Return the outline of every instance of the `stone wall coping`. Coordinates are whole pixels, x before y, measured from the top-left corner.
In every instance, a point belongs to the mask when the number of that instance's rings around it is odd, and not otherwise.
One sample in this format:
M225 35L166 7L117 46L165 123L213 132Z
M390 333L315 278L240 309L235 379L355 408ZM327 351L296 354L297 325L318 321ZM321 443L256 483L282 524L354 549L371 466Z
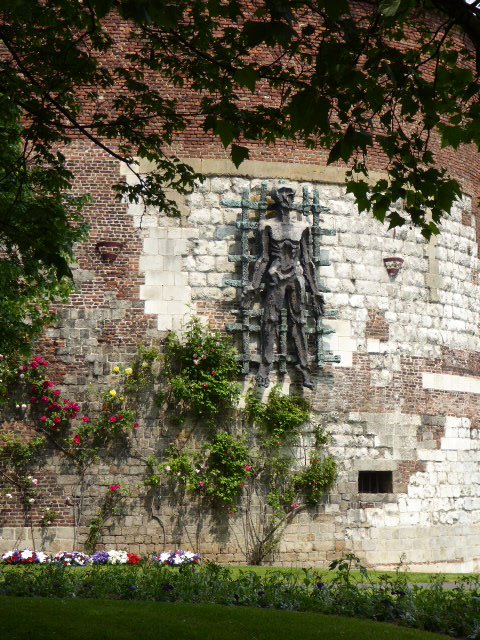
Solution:
M284 179L288 178L293 181L304 181L331 184L345 184L347 169L342 167L325 166L314 164L263 161L259 160L246 160L237 168L229 159L193 158L181 158L181 160L192 167L197 172L207 176L211 175L218 176L233 176L255 178ZM147 174L154 170L155 166L151 161L142 158L138 160L138 171L142 174ZM383 172L370 171L367 182L374 183L378 180L387 178L387 174ZM129 171L125 164L121 166L121 175L127 175Z

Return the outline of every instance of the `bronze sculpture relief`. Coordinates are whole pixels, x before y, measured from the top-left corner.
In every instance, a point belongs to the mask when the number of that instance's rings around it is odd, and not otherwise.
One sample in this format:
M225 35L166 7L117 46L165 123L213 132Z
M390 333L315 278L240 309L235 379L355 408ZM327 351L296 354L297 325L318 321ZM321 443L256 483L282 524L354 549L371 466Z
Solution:
M255 264L251 283L244 288L242 299L242 308L250 308L256 292L260 291L261 283L265 280L265 289L262 302L263 310L261 326L261 361L257 379L259 385L268 386L270 373L274 357L275 346L278 340L278 332L282 309L287 309L288 330L293 342L297 362L296 367L302 375L303 386L313 388L308 359L308 353L305 312L307 304L307 292L311 297L311 304L317 317L324 316L324 299L321 291L327 291L317 283L314 263L311 254L310 226L306 220L294 220L291 216L295 191L288 187L281 187L272 192L276 213L276 218L261 220L258 229L261 240L261 254Z

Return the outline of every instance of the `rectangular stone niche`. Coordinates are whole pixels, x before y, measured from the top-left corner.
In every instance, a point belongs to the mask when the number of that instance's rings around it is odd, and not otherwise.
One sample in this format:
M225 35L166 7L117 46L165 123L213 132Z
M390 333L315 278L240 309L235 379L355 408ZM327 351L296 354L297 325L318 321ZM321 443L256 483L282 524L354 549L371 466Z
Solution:
M358 471L358 493L372 493L376 494L383 493L393 493L393 484L392 471Z

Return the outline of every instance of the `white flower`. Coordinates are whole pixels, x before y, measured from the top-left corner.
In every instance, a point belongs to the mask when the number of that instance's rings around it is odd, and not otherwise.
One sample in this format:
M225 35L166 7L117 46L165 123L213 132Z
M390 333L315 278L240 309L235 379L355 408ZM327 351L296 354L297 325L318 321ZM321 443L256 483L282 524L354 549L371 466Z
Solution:
M14 496L10 493L7 493L6 496L7 499L12 499L13 497Z
M46 553L42 552L37 552L37 559L39 563L45 563L50 561L50 559L48 555Z
M200 469L195 469L195 473L198 474L200 473Z
M27 404L23 403L21 406L22 411L23 410L26 410L27 406Z
M169 472L171 471L171 467L170 466L166 466L165 469L165 471Z
M108 562L110 564L126 564L128 561L128 553L125 551L110 550L108 553L109 557Z
M38 485L38 479L32 478L31 481L34 486Z
M168 561L170 557L171 553L169 552L164 552L160 554L159 558L162 563Z
M27 501L31 504L33 504L35 501L35 499L33 498L31 498Z
M25 549L25 550L21 552L21 558L26 560L32 557L33 557L33 553L31 550L27 549Z

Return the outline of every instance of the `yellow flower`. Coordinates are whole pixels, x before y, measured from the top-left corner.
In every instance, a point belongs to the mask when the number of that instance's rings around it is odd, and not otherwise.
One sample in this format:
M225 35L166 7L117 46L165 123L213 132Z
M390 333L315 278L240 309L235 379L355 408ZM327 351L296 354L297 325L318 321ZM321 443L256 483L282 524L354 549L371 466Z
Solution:
M125 399L125 397L124 396L120 396L119 399L119 401L123 402Z
M113 373L118 374L120 372L120 368L117 366L116 365L113 369Z
M126 374L124 375L130 376L133 372L132 368L128 367L130 368L126 368L124 372Z
M109 394L112 398L115 398L117 394L116 390L111 390L110 389Z

